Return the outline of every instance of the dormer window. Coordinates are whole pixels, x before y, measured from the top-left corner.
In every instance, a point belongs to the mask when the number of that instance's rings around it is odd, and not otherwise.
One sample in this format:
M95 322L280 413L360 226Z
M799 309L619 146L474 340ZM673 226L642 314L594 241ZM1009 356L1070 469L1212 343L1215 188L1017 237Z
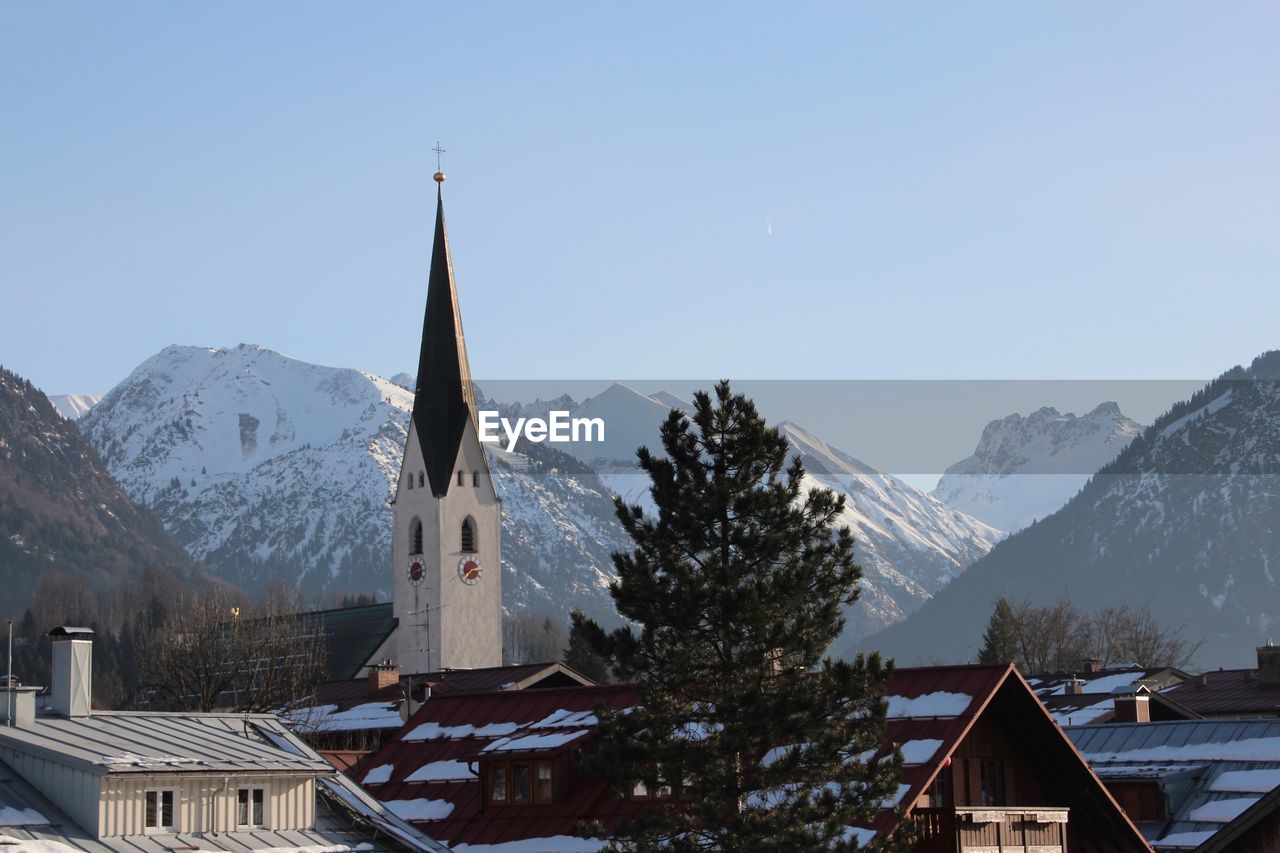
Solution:
M176 832L175 794L174 790L147 790L145 794L145 806L144 825L147 833Z
M555 780L554 763L549 760L524 761L497 761L490 764L484 777L487 781L486 797L489 805L510 805L547 804L555 802Z
M475 532L475 526L472 519L469 517L462 521L460 541L461 551L467 553L473 553L476 551Z
M411 555L420 555L423 551L423 531L421 522L417 517L411 520L409 543Z

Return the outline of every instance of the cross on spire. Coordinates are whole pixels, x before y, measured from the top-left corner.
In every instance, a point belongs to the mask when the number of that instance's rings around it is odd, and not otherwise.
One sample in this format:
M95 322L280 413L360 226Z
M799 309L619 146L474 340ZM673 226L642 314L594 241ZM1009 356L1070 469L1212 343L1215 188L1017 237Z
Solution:
M437 141L436 146L432 149L437 155L437 168L439 172L441 169L441 156L443 153L447 153L445 149L441 148L440 141Z

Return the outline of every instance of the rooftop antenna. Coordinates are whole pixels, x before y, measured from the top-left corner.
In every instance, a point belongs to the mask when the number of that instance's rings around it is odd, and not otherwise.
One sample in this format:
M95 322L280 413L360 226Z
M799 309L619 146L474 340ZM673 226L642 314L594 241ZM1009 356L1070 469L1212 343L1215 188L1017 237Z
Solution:
M8 661L6 686L7 690L6 695L6 704L7 720L10 727L14 726L13 704L14 700L13 661L13 621L11 618L8 622Z

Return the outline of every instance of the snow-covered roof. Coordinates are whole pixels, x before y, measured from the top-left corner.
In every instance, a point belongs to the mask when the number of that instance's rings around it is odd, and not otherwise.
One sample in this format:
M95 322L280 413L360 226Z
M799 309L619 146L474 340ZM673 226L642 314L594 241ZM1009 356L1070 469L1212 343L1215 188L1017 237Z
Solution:
M1193 720L1134 724L1103 724L1066 727L1065 731L1098 774L1109 781L1159 781L1171 809L1165 821L1138 824L1156 850L1179 850L1198 846L1225 829L1280 786L1280 720Z

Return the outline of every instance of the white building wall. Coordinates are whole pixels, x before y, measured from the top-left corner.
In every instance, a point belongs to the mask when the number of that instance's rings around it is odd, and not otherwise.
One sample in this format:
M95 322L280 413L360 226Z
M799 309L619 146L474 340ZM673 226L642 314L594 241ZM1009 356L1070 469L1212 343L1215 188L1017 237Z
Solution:
M26 780L88 832L96 832L98 825L99 776L90 772L54 762L8 747L0 748L0 756L15 772Z
M473 423L468 420L447 496L437 500L425 478L425 469L415 427L411 424L394 507L393 538L394 612L399 620L393 661L406 673L428 672L448 668L476 668L502 665L501 545L500 540L501 509ZM462 521L469 516L475 521L476 555L484 568L477 584L464 584L457 569L464 555L460 541ZM411 524L416 517L422 524L426 580L417 587L409 582ZM473 472L479 472L479 486L473 486ZM463 482L459 486L456 473L463 472Z
M307 776L272 776L230 774L223 776L179 776L171 774L130 774L110 777L104 780L99 813L100 838L145 833L145 792L149 790L174 790L178 832L229 832L237 829L238 789L243 788L263 788L266 828L273 830L314 830L314 778Z

